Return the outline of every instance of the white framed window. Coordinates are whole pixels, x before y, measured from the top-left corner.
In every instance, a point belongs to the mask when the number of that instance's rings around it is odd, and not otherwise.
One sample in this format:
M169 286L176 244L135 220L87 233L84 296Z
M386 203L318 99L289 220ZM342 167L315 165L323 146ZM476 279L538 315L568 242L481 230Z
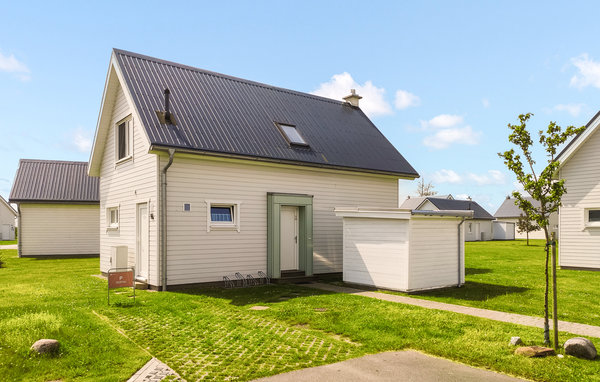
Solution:
M584 216L585 226L588 227L600 227L600 208L585 208L584 211Z
M116 157L115 159L117 163L130 159L132 156L132 129L133 123L130 115L124 119L120 121L116 124L115 131L115 151Z
M106 209L107 229L114 230L118 229L119 227L119 208L117 207L110 207Z
M206 200L207 210L207 232L214 230L235 230L240 233L240 202L224 201Z

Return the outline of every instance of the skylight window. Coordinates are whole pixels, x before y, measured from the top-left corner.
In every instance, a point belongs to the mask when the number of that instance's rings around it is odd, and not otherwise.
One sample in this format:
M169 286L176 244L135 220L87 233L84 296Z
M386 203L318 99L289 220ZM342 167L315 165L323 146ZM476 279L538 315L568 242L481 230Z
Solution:
M308 146L307 142L304 139L297 130L295 126L291 125L283 124L278 124L278 125L286 138L290 144Z

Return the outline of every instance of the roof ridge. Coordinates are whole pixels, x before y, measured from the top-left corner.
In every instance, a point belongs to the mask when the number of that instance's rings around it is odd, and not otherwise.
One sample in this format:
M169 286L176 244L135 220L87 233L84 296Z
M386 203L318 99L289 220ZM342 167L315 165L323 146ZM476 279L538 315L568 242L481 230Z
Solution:
M280 87L229 75L209 70L196 67L154 57L133 52L115 48L113 48L113 52L120 54L158 63L171 66L177 67L181 69L193 71L220 78L250 85L282 92L326 102L342 105L349 104L344 101L340 101L330 98L313 94Z
M56 160L35 159L20 159L21 164L22 163L41 163L56 164L60 163L61 164L83 164L87 165L89 163L86 161L76 161Z

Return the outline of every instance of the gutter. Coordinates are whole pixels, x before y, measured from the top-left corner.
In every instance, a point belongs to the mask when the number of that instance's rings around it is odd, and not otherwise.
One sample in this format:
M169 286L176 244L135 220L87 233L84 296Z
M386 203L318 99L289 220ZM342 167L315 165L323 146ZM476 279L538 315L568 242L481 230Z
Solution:
M162 291L167 291L167 170L169 169L173 162L175 151L174 149L168 149L169 157L168 162L161 171L160 212L160 241L161 245L160 252L160 262Z

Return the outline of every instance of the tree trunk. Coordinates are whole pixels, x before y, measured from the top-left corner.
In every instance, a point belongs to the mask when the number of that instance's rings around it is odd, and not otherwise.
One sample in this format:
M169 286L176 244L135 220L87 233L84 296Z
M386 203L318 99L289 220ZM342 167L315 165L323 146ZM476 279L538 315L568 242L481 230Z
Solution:
M529 231L527 230L526 232L527 246L529 246Z
M545 253L545 284L544 307L544 344L548 345L550 344L549 327L549 311L548 307L549 293L549 274L548 270L549 262L549 239L548 235L547 228L544 228L546 240Z
M551 236L552 260L552 273L553 295L553 323L554 345L554 349L558 351L558 327L557 304L557 288L556 265L556 240L553 232Z

